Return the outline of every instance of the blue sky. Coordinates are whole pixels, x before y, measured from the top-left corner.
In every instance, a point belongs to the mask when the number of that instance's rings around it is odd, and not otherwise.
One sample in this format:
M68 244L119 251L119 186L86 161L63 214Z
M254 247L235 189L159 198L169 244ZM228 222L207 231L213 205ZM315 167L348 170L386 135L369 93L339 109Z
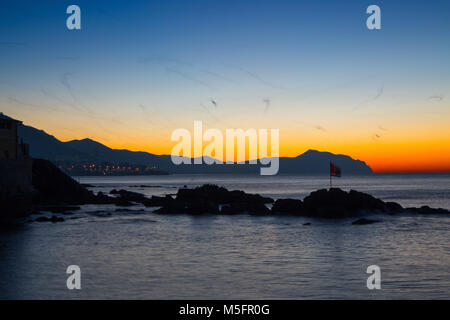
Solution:
M419 124L422 135L432 124L441 136L449 113L448 97L450 93L450 1L337 1L235 0L95 1L19 1L1 1L0 11L0 108L6 112L53 133L63 139L89 137L117 146L143 147L150 149L176 127L192 125L192 121L199 118L215 127L282 127L289 135L298 133L323 148L326 141L335 145L349 143L353 136L365 135L368 143L373 143L373 133L363 131L366 126L395 128L396 141L403 137L408 126ZM71 4L80 5L82 17L82 30L69 31L66 27L66 7ZM366 9L372 3L381 7L382 30L366 29ZM355 131L326 139L317 127L344 132L350 125ZM142 142L138 145L132 145L133 138ZM211 100L218 101L218 108L212 105Z
M439 86L441 79L448 81L448 77L439 75L449 69L448 53L450 48L448 33L450 29L450 3L446 1L383 1L376 2L382 9L382 31L369 31L365 26L365 8L373 2L361 1L217 1L158 1L2 1L0 24L2 31L1 64L3 78L23 83L25 77L31 86L37 82L50 83L56 74L67 73L84 75L86 85L98 87L100 91L118 87L122 89L118 73L128 77L127 82L131 88L145 87L145 82L156 80L160 90L170 91L178 85L200 94L206 89L219 91L233 80L245 82L239 87L246 94L260 90L260 84L270 92L282 88L295 90L310 86L319 89L338 83L335 78L339 76L345 82L367 77L383 77L398 81L407 81L412 67ZM82 31L70 31L65 28L65 8L72 3L78 4L82 11ZM403 84L404 88L422 84ZM92 77L93 84L88 81L87 76ZM160 79L167 79L167 85Z

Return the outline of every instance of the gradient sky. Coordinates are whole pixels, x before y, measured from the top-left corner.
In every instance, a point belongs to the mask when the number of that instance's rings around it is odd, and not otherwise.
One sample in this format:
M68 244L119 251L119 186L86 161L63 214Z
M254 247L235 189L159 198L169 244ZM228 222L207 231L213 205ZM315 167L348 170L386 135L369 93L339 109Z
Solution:
M64 140L91 138L112 147L146 151L158 154L169 154L174 143L170 141L170 134L176 127L192 130L194 120L203 120L205 128L280 128L280 156L295 156L309 149L345 154L366 161L376 172L450 171L450 1L321 1L249 0L67 1L4 1L0 2L0 111ZM82 30L69 31L66 27L66 7L74 3L81 7ZM366 7L374 3L381 7L382 30L366 29Z

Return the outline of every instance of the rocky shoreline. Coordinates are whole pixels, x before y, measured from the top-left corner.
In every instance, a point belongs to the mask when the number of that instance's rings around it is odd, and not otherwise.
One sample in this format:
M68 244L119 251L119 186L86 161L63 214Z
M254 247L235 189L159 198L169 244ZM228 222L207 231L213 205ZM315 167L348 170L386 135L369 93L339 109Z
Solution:
M140 204L146 207L152 207L156 208L153 213L170 215L179 214L199 215L206 214L234 215L239 214L246 214L264 216L293 216L317 218L339 218L362 217L351 224L358 225L363 225L375 223L381 221L364 218L364 214L387 214L391 215L398 214L449 214L448 209L436 208L431 208L427 206L407 208L403 208L400 204L393 202L385 202L370 195L353 190L347 192L337 188L316 190L302 200L294 199L274 199L237 190L230 191L225 188L214 185L203 185L195 188L180 188L174 197L169 195L163 196L153 196L149 198L140 193L124 190L112 189L108 195L101 192L91 198L85 199L86 203L103 204L113 204L120 207L129 207ZM72 206L46 206L37 207L37 209L67 215L72 211L81 208ZM60 222L59 217L53 216L49 218L39 221Z
M327 218L341 218L358 216L375 213L384 214L412 213L417 214L449 214L448 209L436 208L431 208L427 206L408 208L403 208L400 204L393 202L385 202L368 194L352 190L348 192L336 188L316 190L302 200L294 199L279 199L275 200L255 194L249 194L242 191L231 191L215 185L204 185L193 189L180 188L174 198L167 196L163 198L154 199L155 197L141 203L147 206L162 206L153 212L164 214L175 214L179 213L192 214L241 214L245 213L255 215L285 215ZM271 208L266 204L272 204Z
M49 161L38 159L33 159L32 174L32 184L34 189L32 206L27 213L39 214L42 210L54 214L70 215L74 211L80 210L80 205L91 204L107 204L122 207L130 207L138 204L148 207L158 207L152 212L160 214L189 214L193 215L208 214L217 214L226 215L245 214L266 216L271 215L283 216L284 215L309 217L332 218L360 217L366 214L397 214L401 213L414 214L450 214L449 210L440 208L431 208L427 206L408 208L403 208L400 204L393 202L385 202L368 194L352 190L348 192L336 188L316 190L302 200L296 199L274 199L256 194L251 194L238 190L231 191L216 185L204 185L194 188L179 188L174 197L170 195L147 197L140 193L123 190L112 190L108 195L101 192L96 194L64 173ZM54 215L50 218L40 217L34 221L43 222L62 222L65 218ZM377 222L376 220L360 219L353 224L368 224Z

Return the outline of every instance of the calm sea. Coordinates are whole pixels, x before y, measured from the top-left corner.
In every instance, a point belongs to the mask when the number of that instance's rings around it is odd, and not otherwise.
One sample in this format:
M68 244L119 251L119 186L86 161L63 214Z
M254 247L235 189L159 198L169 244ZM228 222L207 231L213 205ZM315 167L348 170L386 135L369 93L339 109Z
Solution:
M185 299L392 299L450 299L450 217L416 215L378 216L382 222L364 226L351 225L352 219L329 220L297 217L216 216L159 215L152 213L153 208L136 207L126 208L133 211L123 211L121 207L87 205L61 223L27 223L14 229L0 232L0 299ZM79 182L93 185L93 190L107 192L114 188L122 188L150 195L174 194L182 185L193 186L210 183L278 198L303 198L313 190L329 187L329 178L312 176L279 176L273 177L218 175L174 175L169 176L121 177L78 177ZM450 174L434 175L378 175L371 177L345 177L333 180L333 186L367 192L384 200L396 201L405 206L427 205L450 209ZM66 267L77 264L81 269L81 290L68 290L66 286ZM366 268L371 265L378 265L381 269L381 290L368 290Z

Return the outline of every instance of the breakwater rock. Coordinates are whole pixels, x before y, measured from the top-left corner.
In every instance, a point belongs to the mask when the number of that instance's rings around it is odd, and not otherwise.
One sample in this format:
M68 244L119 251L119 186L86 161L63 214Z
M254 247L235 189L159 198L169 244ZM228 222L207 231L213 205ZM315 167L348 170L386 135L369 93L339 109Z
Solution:
M32 185L37 191L33 198L33 204L50 204L54 205L59 204L82 204L91 202L95 198L94 194L76 181L64 173L57 167L49 161L41 159L33 159L32 170Z
M124 190L118 191L114 190L110 193L115 196L109 196L101 192L95 194L63 172L50 161L41 159L33 159L32 164L32 185L35 191L33 198L33 205L38 210L45 210L49 208L54 213L67 211L68 210L73 210L73 205L95 204L114 204L120 206L132 206L136 202L142 202L149 199L138 193L129 192Z
M159 213L183 213L198 214L209 213L236 214L240 213L261 214L269 214L270 210L264 204L273 203L273 199L255 194L249 194L238 190L234 191L230 191L225 188L214 185L204 185L193 189L183 188L178 190L175 198L165 197L166 203L154 212Z
M158 199L160 208L154 212L158 213L171 214L176 213L199 214L209 213L214 214L237 214L244 213L262 215L287 215L328 218L339 218L357 216L367 213L382 213L386 214L407 213L432 214L449 214L448 209L423 207L417 208L403 208L400 204L393 202L385 202L368 194L354 190L346 191L336 188L316 190L302 200L294 199L279 199L275 201L273 199L255 194L249 194L242 191L230 191L224 188L213 185L204 185L193 189L183 188L179 189L174 199L169 196ZM270 210L265 204L273 204Z

